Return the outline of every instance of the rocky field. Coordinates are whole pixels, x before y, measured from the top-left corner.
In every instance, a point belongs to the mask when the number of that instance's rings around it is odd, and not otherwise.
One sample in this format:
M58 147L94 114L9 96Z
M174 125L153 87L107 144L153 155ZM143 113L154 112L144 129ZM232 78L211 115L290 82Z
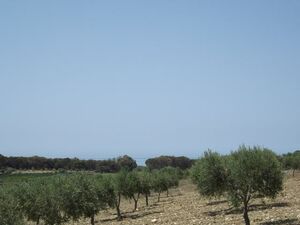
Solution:
M115 210L110 210L100 213L96 218L96 224L117 225L128 224L144 225L148 224L181 225L205 224L206 225L215 224L238 225L243 224L243 218L240 210L233 209L226 203L225 199L206 199L201 197L198 193L194 185L188 180L183 180L177 189L171 190L169 198L165 193L162 194L161 201L157 203L157 196L153 195L150 199L150 205L146 208L143 196L139 201L139 206L138 211L133 212L133 207L134 203L129 201L122 201L121 206L124 217L123 221L117 221L116 217ZM293 177L288 174L285 180L285 186L283 191L275 200L261 199L252 202L252 206L249 215L252 224L267 225L300 225L300 173ZM76 222L71 222L70 225L85 225L89 224L89 219Z

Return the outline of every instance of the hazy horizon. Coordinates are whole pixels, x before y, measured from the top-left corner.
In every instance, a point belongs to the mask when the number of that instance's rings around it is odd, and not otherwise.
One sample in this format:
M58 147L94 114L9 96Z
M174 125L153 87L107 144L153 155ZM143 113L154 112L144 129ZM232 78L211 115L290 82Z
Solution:
M227 154L242 144L264 146L280 154L300 148L300 103L300 43L300 2L296 0L286 1L159 1L46 1L11 1L5 0L0 3L0 154L14 156L77 157L83 159L99 159L112 158L126 154L138 160L161 155L185 156L196 158L209 148Z

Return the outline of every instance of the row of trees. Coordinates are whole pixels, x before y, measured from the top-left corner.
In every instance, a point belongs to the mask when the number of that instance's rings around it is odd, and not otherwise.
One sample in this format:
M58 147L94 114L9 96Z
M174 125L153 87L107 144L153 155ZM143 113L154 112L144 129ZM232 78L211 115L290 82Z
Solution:
M33 157L6 157L0 154L0 169L10 168L28 170L28 169L45 170L43 169L50 170L54 169L75 170L85 170L101 172L117 172L123 168L127 168L131 170L137 167L136 161L127 155L120 157L116 159L102 160L81 160L77 158L48 158L35 156Z
M145 205L149 204L148 198L152 192L158 192L158 202L162 192L168 192L169 189L177 186L180 177L177 169L171 168L164 168L163 170L149 171L150 170L136 171L122 170L118 173L110 175L109 174L101 175L82 173L77 173L69 175L58 175L47 178L39 178L31 180L30 182L20 183L13 186L5 186L0 187L0 225L19 225L24 224L24 218L34 222L38 225L42 220L44 225L57 225L62 224L70 220L76 221L81 218L90 218L90 224L95 225L95 217L100 211L111 207L116 209L118 219L122 219L122 215L120 206L123 198L133 200L134 204L133 210L137 210L138 202L141 196L145 196Z
M59 169L70 170L84 170L102 172L119 172L122 168L126 168L131 170L137 167L137 162L130 157L126 155L115 159L101 160L81 160L77 158L48 158L35 156L31 157L6 157L0 154L0 171L8 168L28 170L28 169L45 170ZM147 159L145 163L147 167L151 170L160 169L166 167L172 167L179 168L183 170L188 169L192 167L196 160L190 159L186 157L182 156L178 157L172 156L161 156ZM293 170L293 175L295 171L300 169L300 150L290 153L285 154L281 155L276 156L282 164L283 168L287 170Z
M192 176L194 181L197 185L200 192L203 196L214 197L226 196L229 202L236 207L243 206L243 217L246 225L250 225L250 220L248 214L249 207L253 199L261 197L267 197L274 198L282 189L283 181L282 166L277 157L272 151L265 148L257 147L252 148L244 146L240 146L238 150L233 152L229 155L223 156L210 150L204 153L204 156L192 167Z
M127 168L131 170L137 167L136 161L130 157L126 155L115 159L101 160L81 160L77 158L48 158L36 156L30 157L6 157L0 154L0 169L10 168L28 170L28 169L41 170L63 169L66 170L84 170L102 172L118 172L123 168ZM161 169L165 167L170 167L179 168L183 170L191 168L192 165L195 160L193 160L183 156L178 157L172 156L161 156L153 158L147 159L145 163L150 170Z
M160 169L166 167L172 167L179 168L183 170L191 168L191 167L195 160L190 159L186 157L182 156L177 157L173 156L160 156L158 157L147 159L145 163L147 167L151 170L156 169Z
M295 172L295 171L300 169L300 150L298 150L291 153L284 154L281 156L279 156L279 160L280 160L284 168L284 169L288 170L292 170L293 172L293 177Z

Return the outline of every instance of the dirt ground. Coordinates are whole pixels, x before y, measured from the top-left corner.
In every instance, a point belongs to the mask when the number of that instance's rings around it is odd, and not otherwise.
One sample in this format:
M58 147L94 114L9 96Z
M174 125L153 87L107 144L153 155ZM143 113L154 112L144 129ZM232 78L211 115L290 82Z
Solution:
M171 196L167 197L165 193L162 194L161 201L157 203L157 196L153 195L150 199L150 203L149 207L145 207L145 199L142 197L139 201L139 206L138 211L133 212L133 202L125 201L121 201L121 206L122 212L125 218L121 221L117 221L115 210L110 210L102 212L96 217L96 224L115 225L127 225L131 224L142 225L150 224L179 225L189 225L202 224L208 225L215 224L238 225L243 224L243 220L241 211L232 209L223 199L217 200L209 200L201 197L198 193L194 185L188 180L183 180L177 189L171 190ZM285 181L285 186L283 192L274 200L263 199L252 202L252 206L249 215L252 224L267 225L300 225L300 173L297 173L294 178L287 174ZM68 223L71 225L85 225L89 224L89 220L82 220L82 221Z

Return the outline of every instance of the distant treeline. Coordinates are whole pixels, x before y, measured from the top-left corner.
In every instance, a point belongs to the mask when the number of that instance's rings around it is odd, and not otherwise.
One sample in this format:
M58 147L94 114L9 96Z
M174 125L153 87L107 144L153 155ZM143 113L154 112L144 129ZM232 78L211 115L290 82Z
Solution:
M156 169L161 169L165 167L174 167L179 168L184 170L190 168L195 160L190 159L184 156L177 157L173 156L160 156L158 157L147 159L145 163L147 167L151 170Z
M122 168L126 168L132 170L137 167L137 163L134 159L127 155L122 156L117 158L105 160L83 160L76 158L48 158L36 156L30 157L6 157L0 154L0 169L5 169L9 168L21 170L57 170L61 169L66 170L84 170L102 172L112 172L112 173L120 171ZM183 170L188 169L194 164L195 160L184 156L174 157L176 156L160 156L158 157L150 158L145 161L146 166L151 170L161 169L165 167L173 167L178 168ZM282 165L283 169L290 169L295 170L300 169L300 151L298 150L291 153L283 154L277 156Z
M48 158L36 156L30 157L6 157L0 154L0 169L4 169L9 168L21 170L51 170L56 169L56 170L60 169L67 170L87 170L101 172L118 172L122 168L127 168L131 170L137 167L136 161L130 157L126 155L115 159L101 160L81 160L77 158Z
M61 169L66 170L84 170L102 172L117 172L121 170L119 169L126 168L132 170L137 167L137 163L134 159L127 155L113 159L103 160L83 160L76 158L49 158L36 156L30 157L7 157L0 154L0 169L5 169L10 168L20 170L57 170ZM146 160L146 165L150 170L159 169L166 167L173 167L183 169L187 169L191 167L193 163L193 160L183 156L179 157L169 156L159 156L161 157L151 158Z

